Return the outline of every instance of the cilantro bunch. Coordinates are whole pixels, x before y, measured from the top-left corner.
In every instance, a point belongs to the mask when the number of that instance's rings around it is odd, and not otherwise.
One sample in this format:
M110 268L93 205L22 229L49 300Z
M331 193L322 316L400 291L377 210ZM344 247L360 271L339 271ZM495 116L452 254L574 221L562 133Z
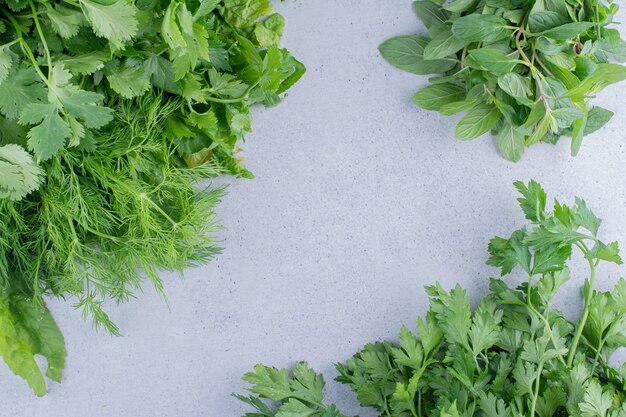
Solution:
M426 288L430 301L430 308L425 317L417 321L417 335L403 326L397 342L378 342L367 345L345 364L337 364L339 382L349 385L362 406L375 408L384 417L440 416L445 417L499 417L530 416L617 417L626 416L626 367L613 367L610 356L619 348L626 347L626 282L621 278L611 292L600 292L594 288L599 265L603 262L622 263L617 243L606 243L599 239L598 232L601 222L580 198L570 207L555 200L553 211L546 210L546 193L535 181L515 184L521 194L520 205L530 225L515 231L507 238L495 237L489 244L489 264L498 267L504 277L517 269L525 273L527 279L515 288L501 279L491 279L490 292L473 311L464 289L458 285L448 292L439 283ZM339 412L324 414L321 397L316 398L317 404L309 400L316 391L311 384L299 384L297 380L289 380L287 373L258 366L253 374L248 374L244 379L254 384L252 392L257 394L246 401L262 412L251 416L323 415L342 416ZM589 269L582 284L583 300L582 312L574 322L569 320L552 305L561 287L573 276L585 276L571 273L565 264L575 252L587 262ZM277 412L262 408L260 397L281 402Z
M306 69L279 44L284 26L284 18L276 13L268 0L173 0L169 1L91 0L2 0L0 4L0 145L17 144L0 150L0 195L18 201L45 180L37 166L58 154L61 150L74 147L91 148L95 146L93 136L114 120L115 109L110 100L122 98L131 100L148 95L162 94L165 100L177 103L177 109L168 119L165 131L169 140L176 143L176 160L190 168L211 161L232 175L251 177L237 156L237 144L251 128L250 106L256 103L272 106L281 101L280 95L298 80Z
M618 7L617 2L596 0L560 0L466 1L420 0L414 2L414 10L428 31L428 36L415 35L394 37L383 43L379 49L383 57L397 68L416 74L442 74L430 79L431 84L416 93L412 101L419 107L449 116L466 111L456 127L455 136L462 140L471 140L491 131L503 156L510 161L519 161L526 148L540 141L555 144L561 136L571 136L571 155L578 154L584 136L596 131L610 120L614 113L599 106L589 106L590 99L607 86L626 79L626 68L610 61L626 62L626 43L612 26Z
M226 173L241 177L251 177L238 156L238 144L251 129L250 107L257 103L270 107L282 101L281 95L303 75L305 68L279 44L285 22L267 0L0 0L0 334L0 354L13 372L26 380L38 396L46 393L46 383L34 356L40 354L48 359L47 377L60 382L66 355L63 338L44 302L45 295L69 299L100 327L117 336L119 330L102 308L106 301L124 302L134 297L146 277L160 293L164 292L160 271L177 271L208 262L219 252L215 208L225 190L211 186L206 180Z

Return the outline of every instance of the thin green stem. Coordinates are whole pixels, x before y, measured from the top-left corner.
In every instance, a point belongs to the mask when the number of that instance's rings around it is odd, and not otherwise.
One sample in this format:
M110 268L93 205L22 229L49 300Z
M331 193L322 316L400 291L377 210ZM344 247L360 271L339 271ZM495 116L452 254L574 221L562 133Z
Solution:
M595 277L597 262L594 264L593 260L588 260L590 267L590 273L589 284L585 296L583 312L576 326L576 330L572 342L568 356L567 363L568 368L572 365L578 344L588 317L591 300L593 296Z
M598 38L601 38L601 28L599 12L599 7L597 3L595 5L595 14L596 26L596 30Z
M48 68L48 79L50 79L52 69L52 65L50 53L47 43L46 38L43 33L38 17L36 8L33 2L29 0L29 2L32 12L34 21L38 34L43 46Z
M536 404L538 399L541 380L541 376L543 369L543 362L541 362L538 367L537 376L536 380L535 381L535 386L533 398L531 403L531 407L529 416L534 417L535 415Z
M596 354L594 358L593 366L595 367L596 363L598 363L598 361L602 352L603 347L606 339L602 338L599 343L598 347L596 351Z
M532 281L532 276L529 276L527 291L527 305L530 310L544 323L544 331L548 334L549 338L555 349L558 349L558 346L554 337L554 334L552 333L550 324L547 318L544 316L536 309L534 307L531 300L530 292ZM558 360L565 366L565 362L561 356L558 356Z
M23 50L27 55L31 61L35 70L44 83L50 88L52 88L48 79L43 73L40 68L34 55L28 44L23 37L23 35L19 24L10 14L3 10L3 14L7 17L16 31L17 36Z
M19 37L18 39L14 39L14 40L9 42L5 44L0 45L0 49L7 48L15 44L20 42Z

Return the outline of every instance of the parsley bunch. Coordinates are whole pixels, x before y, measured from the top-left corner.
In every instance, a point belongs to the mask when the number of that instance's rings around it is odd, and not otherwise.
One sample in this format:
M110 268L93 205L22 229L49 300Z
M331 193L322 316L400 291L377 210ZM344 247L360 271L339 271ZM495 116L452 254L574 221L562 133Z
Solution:
M225 173L243 177L251 177L239 158L237 144L251 128L250 106L259 103L269 107L281 102L281 96L306 70L286 49L278 47L285 22L267 0L0 0L0 334L0 354L13 372L25 379L38 396L46 393L46 382L33 356L40 354L48 358L48 377L59 382L66 356L63 337L42 300L47 294L69 299L99 326L116 335L120 332L101 306L107 300L122 302L134 297L145 277L162 293L161 271L183 271L186 267L206 263L218 253L216 207L225 190L208 185L206 180Z
M290 374L287 370L273 368L262 365L255 366L254 371L246 374L242 379L253 385L249 390L253 393L247 396L234 394L234 397L254 408L255 413L247 413L244 417L303 417L308 416L335 417L346 417L339 412L334 404L325 404L323 396L325 382L323 376L314 372L305 362L297 362ZM270 399L276 406L271 406L265 403L262 399Z
M495 0L479 1L455 0L444 4L443 0L421 0L414 2L414 10L428 30L428 36L415 35L394 37L383 43L379 49L383 57L397 68L416 74L443 74L430 79L431 85L418 91L412 99L417 106L449 116L462 112L467 112L456 126L455 135L462 140L472 140L490 131L494 134L502 156L512 161L519 161L526 148L540 141L554 144L563 136L571 136L571 154L579 153L583 137L599 129L611 119L613 113L598 106L589 106L590 99L607 86L626 79L626 68L610 61L626 62L626 43L615 28L611 28L618 5L611 0L521 0L505 1Z
M598 238L600 221L580 198L570 207L555 200L553 211L546 210L546 193L535 181L527 184L515 183L522 196L519 200L522 209L531 224L513 232L509 238L495 237L489 244L489 264L498 267L504 277L516 269L523 271L528 280L514 288L501 279L491 279L489 295L472 311L465 289L458 285L448 292L439 283L426 288L430 301L430 308L425 317L417 321L417 336L404 326L397 342L380 342L369 344L346 363L337 365L338 381L351 387L361 405L374 408L384 417L440 416L445 417L502 417L525 416L626 417L626 367L613 368L610 357L619 347L626 347L626 282L622 278L611 292L601 292L594 289L597 270L602 261L622 264L617 243L605 243ZM256 384L251 390L261 397L297 404L303 410L313 392L310 385L290 381L291 393L272 389L288 383L286 371L270 371L261 366L243 379ZM589 269L583 284L584 302L582 312L576 321L570 321L551 304L561 288L571 277L566 261L577 251L587 262ZM304 412L288 414L281 406L277 412L266 411L248 416L326 415L339 417L340 413ZM255 406L260 399L247 401Z

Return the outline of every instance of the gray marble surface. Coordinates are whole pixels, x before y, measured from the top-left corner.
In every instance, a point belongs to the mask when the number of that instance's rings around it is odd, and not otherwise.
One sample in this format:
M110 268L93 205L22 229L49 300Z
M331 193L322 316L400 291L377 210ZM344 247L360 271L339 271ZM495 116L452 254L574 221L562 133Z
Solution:
M0 415L15 417L240 417L244 409L230 394L245 388L239 377L260 362L285 367L300 359L308 359L313 367L326 374L328 397L347 413L369 416L346 388L334 382L334 362L345 360L367 341L396 337L402 323L411 327L427 307L423 286L438 280L448 288L458 281L467 287L474 302L486 293L488 278L498 272L485 265L487 241L496 234L507 234L523 223L512 184L516 180L539 179L551 195L570 202L578 194L604 219L602 237L626 245L626 179L624 175L626 118L625 83L602 94L599 100L618 114L607 127L587 139L578 158L569 157L569 143L533 146L516 165L502 159L489 136L468 143L452 139L455 120L413 107L410 98L428 79L394 70L379 57L376 47L389 36L423 31L407 0L288 0L276 6L288 19L284 43L310 70L280 107L255 112L253 133L244 145L248 165L258 177L252 181L230 181L229 194L220 207L225 253L207 267L187 271L184 281L174 275L166 277L167 305L149 288L135 301L120 307L109 305L111 316L121 327L124 337L114 338L94 331L68 303L52 300L49 305L66 337L68 353L67 367L62 385L51 383L49 395L39 399L1 363ZM558 301L569 316L580 310L581 271L565 288ZM599 287L608 288L625 270L617 267L599 270ZM573 268L583 271L584 265L575 259Z

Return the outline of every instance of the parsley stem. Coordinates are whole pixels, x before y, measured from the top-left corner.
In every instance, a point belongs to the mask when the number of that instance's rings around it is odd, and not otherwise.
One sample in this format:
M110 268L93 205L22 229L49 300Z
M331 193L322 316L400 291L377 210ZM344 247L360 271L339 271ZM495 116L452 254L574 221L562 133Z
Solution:
M535 412L537 400L539 395L539 390L541 382L541 375L543 371L543 367L544 365L543 360L541 363L540 361L537 371L537 377L535 381L534 394L531 405L530 413L529 415L530 417L534 417L535 416Z
M558 349L558 346L554 337L554 335L551 330L550 324L548 319L537 310L532 304L531 298L532 278L530 274L527 289L527 296L526 294L528 308L544 323L544 331L548 334L549 338L555 349ZM558 360L565 366L565 362L561 356L558 356Z
M583 312L576 326L576 331L574 335L568 356L567 362L567 366L571 367L573 362L577 347L588 317L591 300L593 296L595 277L597 262L595 263L589 259L590 273L589 284L585 296ZM585 255L588 251L582 250Z

